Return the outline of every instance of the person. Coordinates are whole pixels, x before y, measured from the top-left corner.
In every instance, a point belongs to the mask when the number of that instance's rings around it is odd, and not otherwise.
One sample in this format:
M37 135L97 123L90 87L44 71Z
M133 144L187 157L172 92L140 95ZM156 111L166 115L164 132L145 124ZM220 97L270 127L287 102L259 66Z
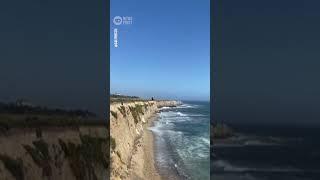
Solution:
M151 100L154 101L154 98L152 96Z

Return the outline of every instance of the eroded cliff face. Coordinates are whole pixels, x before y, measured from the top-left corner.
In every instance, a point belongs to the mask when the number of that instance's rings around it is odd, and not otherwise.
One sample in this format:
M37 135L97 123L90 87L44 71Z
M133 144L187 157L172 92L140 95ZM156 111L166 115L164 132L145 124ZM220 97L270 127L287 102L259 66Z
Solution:
M57 179L62 180L89 180L108 179L109 175L109 162L108 129L102 126L88 127L53 127L40 129L22 128L13 129L0 135L0 179L7 180L53 180Z
M166 106L176 106L180 103L177 101L136 101L138 102L118 103L112 104L110 107L110 132L111 136L110 139L111 175L111 179L127 179L130 174L130 170L132 165L132 159L137 147L135 146L139 145L137 142L142 135L144 129L147 123L152 120L159 108ZM143 174L143 172L134 172L138 174ZM139 162L142 164L143 168L143 162ZM140 159L143 161L143 158Z

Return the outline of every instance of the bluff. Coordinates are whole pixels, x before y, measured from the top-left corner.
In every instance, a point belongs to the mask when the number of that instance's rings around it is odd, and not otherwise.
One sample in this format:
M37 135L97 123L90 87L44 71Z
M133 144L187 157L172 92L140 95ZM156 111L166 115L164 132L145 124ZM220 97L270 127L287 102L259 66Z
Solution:
M111 173L111 179L128 179L128 177L132 172L133 167L132 160L133 156L137 150L138 142L143 133L144 128L146 128L148 123L155 117L156 112L158 112L160 107L169 106L176 106L181 102L175 101L135 101L137 102L116 103L110 104L110 141ZM142 176L143 176L142 168L138 169L139 172L133 172ZM143 167L143 157L139 161L141 167Z
M9 130L0 129L0 145L1 149L0 156L0 179L7 180L51 180L55 179L66 180L89 180L108 179L109 175L109 161L108 130L106 126L101 125L97 126L58 127L18 128L12 128Z

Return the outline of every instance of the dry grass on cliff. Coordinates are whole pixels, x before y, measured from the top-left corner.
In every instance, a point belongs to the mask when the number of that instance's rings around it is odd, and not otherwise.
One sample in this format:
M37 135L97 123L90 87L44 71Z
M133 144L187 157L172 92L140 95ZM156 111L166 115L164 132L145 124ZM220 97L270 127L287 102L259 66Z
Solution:
M8 170L16 180L24 180L24 176L22 160L20 158L16 159L13 158L8 156L9 155L0 154L0 159L3 163L6 169L8 169Z
M95 165L101 166L105 168L109 168L109 160L104 151L107 149L108 142L106 138L91 137L87 135L80 135L81 144L77 144L70 142L65 142L59 138L59 143L65 155L68 159L70 163L71 169L77 180L85 180L89 178L98 179L94 171Z
M134 106L129 106L130 111L133 117L136 124L141 120L140 117L140 115L144 115L144 111L143 109L144 105L140 105L138 104Z
M27 114L0 114L0 132L6 131L11 129L12 128L24 128L45 127L62 127L83 126L90 126L105 125L107 124L104 120L96 118L90 117L87 118L83 117L66 116L54 115L47 115Z

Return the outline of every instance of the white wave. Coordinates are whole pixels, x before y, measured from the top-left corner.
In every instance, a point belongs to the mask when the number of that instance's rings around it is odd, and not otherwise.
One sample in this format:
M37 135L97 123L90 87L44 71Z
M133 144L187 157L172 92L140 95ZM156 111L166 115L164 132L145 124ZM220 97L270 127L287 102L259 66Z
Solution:
M208 115L198 114L190 114L187 116L192 117L206 117Z
M263 137L255 136L251 136L240 134L238 134L235 136L225 140L221 140L213 141L213 146L216 147L236 147L255 146L279 146L283 145L284 142L287 142L283 139L275 138Z
M199 105L183 104L174 108L179 108L177 109L182 108L197 108Z
M274 146L279 144L266 142L265 142L257 140L247 140L249 141L245 141L244 144L246 146Z
M255 172L274 173L279 172L286 173L296 173L303 172L303 170L291 167L272 167L264 168L248 167L244 167L233 165L227 161L223 160L217 160L213 162L213 167L216 168L221 169L226 172Z
M170 107L169 107L163 106L165 107L161 107L160 110L170 109Z
M175 137L171 137L171 141L175 143L175 145L177 148L177 152L181 158L187 161L190 160L201 160L206 159L210 157L210 148L209 144L210 142L207 138L203 137L196 136L192 137L180 136L173 136Z
M239 167L231 165L229 162L222 160L217 160L213 162L213 167L216 168L224 170L222 171L235 172L241 172L249 170L248 168L244 167Z
M188 116L186 114L179 112L177 112L177 115L182 116Z
M167 121L169 123L183 122L192 120L188 115L180 112L169 111L167 112L161 112L159 115L159 119L158 119L159 121L164 123L165 125Z
M205 143L205 144L210 145L210 139L204 137L200 137L200 140Z
M177 116L177 112L172 111L168 111L166 112L162 112L159 114L160 118L167 117L176 117Z

